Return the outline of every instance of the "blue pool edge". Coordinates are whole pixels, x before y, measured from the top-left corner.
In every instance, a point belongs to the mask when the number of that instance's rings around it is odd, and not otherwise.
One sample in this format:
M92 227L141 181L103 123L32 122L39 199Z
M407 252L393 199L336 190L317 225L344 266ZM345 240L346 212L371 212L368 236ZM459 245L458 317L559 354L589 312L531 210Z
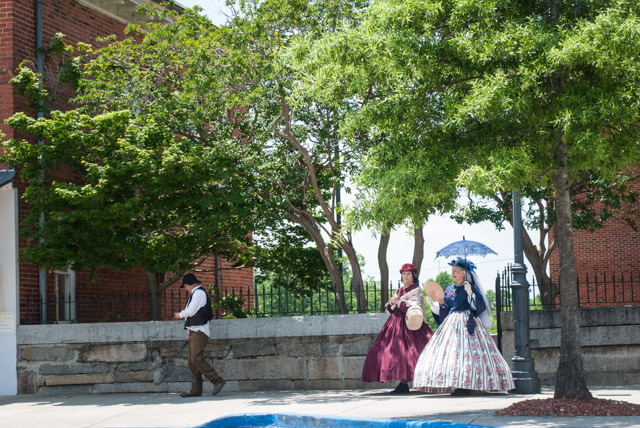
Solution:
M488 428L485 426L464 424L439 421L410 420L402 419L363 418L286 413L276 414L237 414L220 417L194 428L244 428L267 427L290 428L388 428Z

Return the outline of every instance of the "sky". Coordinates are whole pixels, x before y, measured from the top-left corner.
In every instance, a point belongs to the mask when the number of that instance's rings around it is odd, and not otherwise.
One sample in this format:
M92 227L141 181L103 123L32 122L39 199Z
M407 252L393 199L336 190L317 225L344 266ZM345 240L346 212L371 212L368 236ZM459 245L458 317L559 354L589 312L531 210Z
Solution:
M218 25L222 24L227 20L223 12L228 9L225 4L225 0L176 0L176 4L177 3L189 8L196 6L200 6L203 10L204 15L206 15L214 24Z
M477 265L477 273L485 289L493 289L497 274L502 273L508 263L514 263L513 229L508 223L503 231L497 231L489 221L473 225L460 225L446 216L431 216L424 228L423 233L425 241L424 254L420 275L420 282L435 278L440 271L450 272L451 268L447 263L448 259L434 257L438 251L449 244L463 239L481 242L494 250L497 254L484 257L469 257ZM404 228L392 232L387 253L387 260L390 272L390 278L396 287L400 278L399 270L403 263L411 263L413 252L413 235ZM364 279L372 278L376 280L381 279L377 261L377 253L379 240L366 230L352 234L353 244L356 252L364 256L365 264L362 268ZM227 9L224 0L177 0L185 7L201 6L205 15L215 24L220 25L226 21L224 13ZM527 278L530 283L533 273L529 264L525 263L527 267ZM348 205L350 196L342 194L342 202ZM534 242L537 242L537 236L528 231Z

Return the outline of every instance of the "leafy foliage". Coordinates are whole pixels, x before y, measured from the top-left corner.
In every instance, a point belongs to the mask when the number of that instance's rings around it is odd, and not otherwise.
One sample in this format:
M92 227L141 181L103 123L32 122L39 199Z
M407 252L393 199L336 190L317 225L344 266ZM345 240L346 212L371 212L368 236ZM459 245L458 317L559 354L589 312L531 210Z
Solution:
M22 230L35 245L23 252L27 259L44 267L98 268L104 266L121 269L142 265L149 274L173 272L178 274L199 264L210 255L217 254L232 260L246 249L253 223L264 202L259 196L251 146L240 142L233 135L235 123L225 119L237 100L228 87L239 84L231 75L219 72L222 66L219 32L209 21L194 12L187 12L170 26L150 24L144 29L132 25L129 37L121 41L105 40L106 45L99 49L82 48L80 57L70 61L76 69L77 96L73 101L77 107L64 112L54 110L46 117L35 120L20 112L7 121L13 128L45 144L34 144L27 140L16 139L5 142L3 160L21 167L22 178L28 183L24 196L32 208ZM22 81L32 82L36 78L28 68L23 68L24 79L16 78L16 84ZM72 49L60 49L56 40L51 51L69 53ZM46 216L42 227L37 223L41 212ZM171 283L164 283L154 292L160 293Z
M209 287L209 293L212 293L212 308L215 315L218 311L223 313L223 319L236 318L247 318L256 316L255 310L251 308L245 307L248 303L245 300L232 294L221 296L216 287Z
M331 289L331 282L324 264L316 248L309 245L309 237L301 227L287 223L283 223L277 228L263 231L261 235L256 237L252 250L241 257L250 257L256 270L253 278L260 283L268 279L272 287L283 288L300 293L310 293L314 291Z
M316 43L303 45L294 53L299 62L303 90L315 98L358 105L344 120L344 129L358 129L362 135L382 136L388 141L395 165L401 165L400 176L422 177L424 167L434 176L429 184L416 180L428 198L443 190L463 187L484 196L525 188L550 190L553 194L560 268L563 319L562 344L563 355L557 372L556 397L590 398L579 361L580 347L572 229L571 190L588 172L610 182L640 163L638 120L640 116L640 5L622 0L562 2L483 1L451 0L435 2L384 0L372 4L359 26L326 36ZM405 187L389 188L374 203L383 204L387 194L409 194L411 189ZM404 152L396 148L403 143L415 149ZM384 162L376 162L378 168L385 168ZM435 197L443 204L448 198ZM415 172L405 173L414 164Z

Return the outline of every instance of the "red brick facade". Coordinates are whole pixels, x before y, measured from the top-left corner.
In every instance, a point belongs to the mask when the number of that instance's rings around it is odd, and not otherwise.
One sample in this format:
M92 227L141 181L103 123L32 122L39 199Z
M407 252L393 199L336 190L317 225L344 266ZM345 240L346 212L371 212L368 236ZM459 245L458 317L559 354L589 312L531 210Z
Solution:
M640 231L634 231L630 225L622 219L622 215L618 215L606 221L604 227L592 233L574 229L574 242L576 262L576 267L582 306L592 306L584 304L585 296L599 294L594 300L614 302L622 300L628 302L640 302L640 255ZM551 279L557 281L559 271L558 252L554 251L549 262ZM635 206L637 227L640 227L640 201ZM640 191L640 179L634 185L635 191ZM631 278L634 282L633 295L631 295ZM549 240L553 241L553 233L549 233ZM609 284L605 291L604 283Z
M17 111L28 111L25 102L15 93L9 82L20 62L27 59L35 62L36 37L35 0L0 1L0 131L8 138L14 137L13 131L3 122ZM97 37L123 33L125 24L73 0L42 0L43 41L44 45L58 32L64 33L66 42L72 44L82 42L95 44ZM89 272L75 272L75 292L77 303L77 319L81 322L84 313L95 313L98 309L81 304L82 300L106 293L118 296L133 292L148 293L146 273L140 267L127 272L118 272L105 269L99 270L95 282L90 281ZM39 292L37 266L20 262L19 268L20 286L19 292L20 308L20 323L33 322L34 315L39 318L37 303ZM229 292L243 289L244 294L253 289L253 269L225 270L231 264L222 260L219 281L222 290ZM47 272L47 296L52 299L55 288L55 272ZM199 279L208 284L215 284L215 273L198 273ZM127 311L148 312L148 303L140 302L140 306L129 306ZM28 208L21 199L19 209L20 222L25 218ZM21 196L25 188L18 175L14 183ZM49 306L48 317L49 322L56 319L55 308ZM19 240L20 249L30 245L24 239ZM213 269L213 256L205 268ZM0 165L0 169L5 169L7 165ZM170 288L178 288L179 283Z

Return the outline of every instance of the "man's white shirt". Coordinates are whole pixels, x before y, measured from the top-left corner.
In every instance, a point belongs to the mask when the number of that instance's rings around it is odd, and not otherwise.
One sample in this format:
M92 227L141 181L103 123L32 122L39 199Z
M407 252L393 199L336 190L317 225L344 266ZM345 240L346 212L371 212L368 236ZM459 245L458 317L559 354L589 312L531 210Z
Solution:
M206 290L202 286L198 286L192 290L191 300L187 305L184 310L179 313L180 317L184 319L193 316L197 313L199 309L205 306L207 301L206 296ZM200 331L204 333L210 338L210 323L208 320L206 324L197 326L188 326L187 329L191 331ZM203 293L196 292L200 289L203 290Z

